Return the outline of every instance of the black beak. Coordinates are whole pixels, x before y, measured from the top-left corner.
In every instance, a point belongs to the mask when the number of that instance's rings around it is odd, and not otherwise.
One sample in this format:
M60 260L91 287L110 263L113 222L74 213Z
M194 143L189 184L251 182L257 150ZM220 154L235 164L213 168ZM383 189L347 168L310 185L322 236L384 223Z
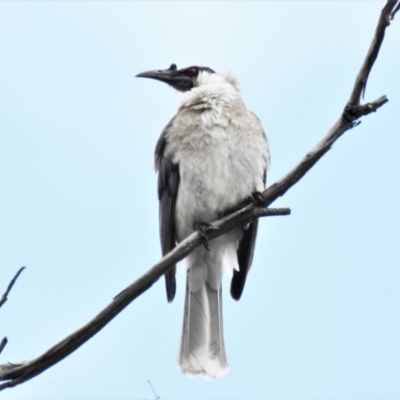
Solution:
M176 65L172 64L169 69L159 70L153 70L140 73L135 76L140 77L154 79L168 84L173 87L177 90L181 91L185 91L189 90L193 87L193 83L192 78L186 75L177 69Z
M136 77L140 77L147 78L155 79L170 84L168 83L172 82L177 79L179 74L175 71L173 70L167 69L165 70L152 70L143 72L136 75Z

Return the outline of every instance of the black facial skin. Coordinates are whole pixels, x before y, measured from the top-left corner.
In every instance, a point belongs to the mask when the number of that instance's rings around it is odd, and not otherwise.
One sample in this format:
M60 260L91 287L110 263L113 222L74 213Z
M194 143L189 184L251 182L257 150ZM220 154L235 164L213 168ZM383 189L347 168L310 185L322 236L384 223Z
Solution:
M210 73L216 73L210 68L206 67L192 66L178 70L176 64L171 64L169 68L165 70L148 71L137 75L137 77L144 77L158 80L164 82L168 84L177 90L183 92L191 90L194 86L195 80L198 76L201 71L206 71Z

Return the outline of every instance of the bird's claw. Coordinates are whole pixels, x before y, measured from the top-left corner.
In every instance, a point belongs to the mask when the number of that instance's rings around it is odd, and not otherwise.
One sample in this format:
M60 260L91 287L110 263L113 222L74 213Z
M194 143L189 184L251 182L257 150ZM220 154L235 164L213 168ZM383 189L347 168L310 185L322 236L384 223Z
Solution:
M195 223L194 226L195 229L199 234L203 240L203 244L206 250L209 251L210 251L209 244L209 242L207 234L210 230L214 229L214 226L212 224L205 222L197 222L199 223Z
M258 207L263 207L264 205L264 200L263 193L259 191L256 191L252 192L252 200L254 205Z
M259 191L254 191L250 196L240 203L228 209L221 214L221 217L225 217L225 216L237 211L249 204L253 204L258 207L264 207L264 200L263 193Z

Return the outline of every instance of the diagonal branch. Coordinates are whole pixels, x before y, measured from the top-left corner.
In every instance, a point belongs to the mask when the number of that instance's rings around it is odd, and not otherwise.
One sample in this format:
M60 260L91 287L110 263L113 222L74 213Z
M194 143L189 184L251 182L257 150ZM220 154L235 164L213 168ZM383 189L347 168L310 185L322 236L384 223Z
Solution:
M198 233L193 233L143 275L115 297L111 303L87 324L58 343L36 359L16 364L0 364L0 380L7 381L0 385L0 390L18 385L32 378L58 362L73 352L98 332L129 304L149 288L176 263L184 258L196 247L202 244L202 240ZM263 192L266 208L279 197L283 195L305 175L331 147L336 140L346 131L355 127L360 123L358 119L375 111L388 101L385 95L372 102L361 106L360 98L365 90L368 77L380 50L389 21L399 9L399 1L388 0L381 13L373 39L365 60L359 72L349 100L338 120L322 139L297 165L282 178ZM262 216L285 215L290 213L290 209L278 209L258 208L251 203L241 209L213 223L214 229L208 233L208 238L212 239L229 231L240 227Z
M0 380L8 380L0 386L0 391L6 388L12 387L24 382L39 374L70 354L98 332L136 298L148 289L166 272L170 269L171 265L181 260L195 248L204 242L197 232L192 234L187 238L143 275L114 298L112 302L87 324L67 337L34 360L22 362L18 364L0 364ZM242 226L261 216L289 215L290 209L269 209L252 207L245 211L240 210L233 214L216 222L215 227L208 236L210 239L221 235L236 227Z

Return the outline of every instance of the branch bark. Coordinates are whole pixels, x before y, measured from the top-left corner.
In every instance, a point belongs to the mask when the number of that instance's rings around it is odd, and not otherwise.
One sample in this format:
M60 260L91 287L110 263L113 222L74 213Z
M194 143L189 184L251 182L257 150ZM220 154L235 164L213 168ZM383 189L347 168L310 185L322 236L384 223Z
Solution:
M13 387L26 381L41 373L73 352L98 332L129 304L153 285L171 266L184 258L196 247L202 244L202 240L198 233L193 233L143 275L115 297L111 303L87 324L64 339L36 359L16 364L0 364L0 381L7 381L0 385L0 391L6 388ZM388 101L387 96L382 96L374 101L366 104L360 104L360 100L365 91L367 81L371 70L376 60L383 41L385 32L398 9L400 4L398 0L388 0L381 13L373 39L364 62L358 74L348 102L338 120L322 139L311 151L307 153L299 163L281 179L269 187L263 193L266 208L278 198L282 196L306 174L332 146L334 142L348 130L360 124L359 118L374 112ZM210 240L231 230L236 229L262 216L286 215L290 213L290 209L277 209L259 208L251 203L241 209L213 223L214 228L208 235Z

